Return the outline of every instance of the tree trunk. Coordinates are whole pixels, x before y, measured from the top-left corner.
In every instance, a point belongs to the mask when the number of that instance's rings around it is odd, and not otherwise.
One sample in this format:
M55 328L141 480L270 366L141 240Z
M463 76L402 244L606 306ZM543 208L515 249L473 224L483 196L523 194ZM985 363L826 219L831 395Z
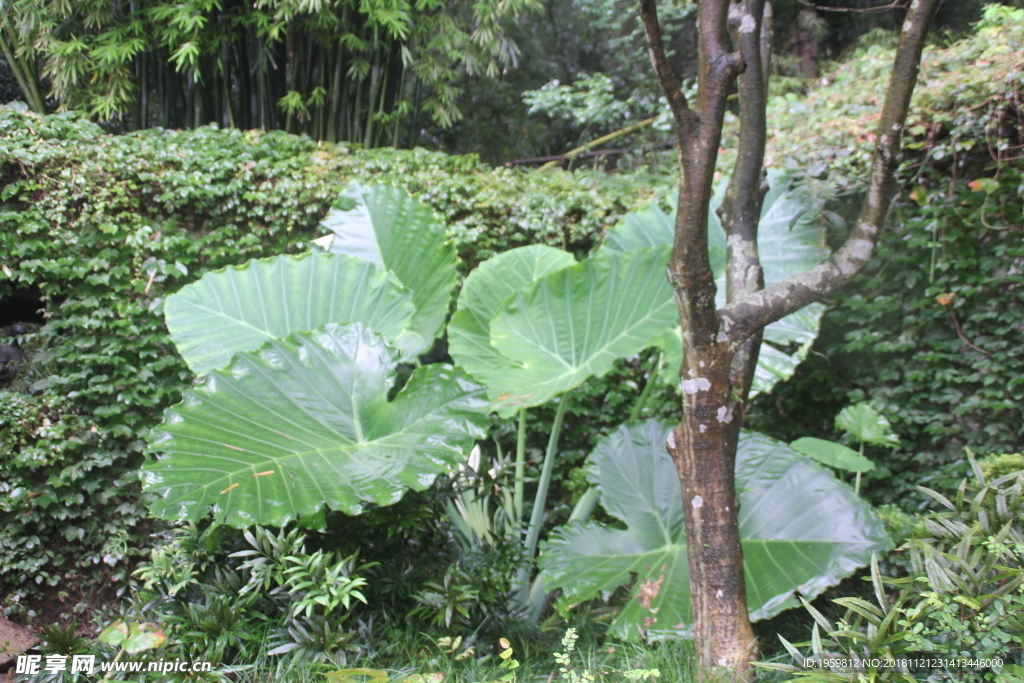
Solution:
M833 292L851 279L869 260L895 194L901 137L927 28L940 0L912 0L902 34L881 119L868 194L858 224L843 247L817 267L765 289L757 247L757 229L766 185L763 165L766 134L766 108L771 36L771 6L763 0L702 0L698 6L698 93L692 109L665 55L655 0L639 0L651 61L673 113L679 150L680 180L674 244L667 274L678 301L685 357L680 372L683 417L666 444L679 474L684 510L699 681L714 675L748 679L758 650L748 616L735 484L735 461L744 403L750 390L763 327ZM716 311L716 288L710 264L707 235L708 211L727 98L738 77L740 129L736 164L720 215L727 237L726 307Z
M740 420L730 384L731 355L713 346L687 347L684 373L694 379L683 379L683 419L667 443L681 482L687 537L687 549L691 586L691 596L698 661L702 671L724 667L746 677L750 661L756 656L757 646L748 616L735 484L735 462Z

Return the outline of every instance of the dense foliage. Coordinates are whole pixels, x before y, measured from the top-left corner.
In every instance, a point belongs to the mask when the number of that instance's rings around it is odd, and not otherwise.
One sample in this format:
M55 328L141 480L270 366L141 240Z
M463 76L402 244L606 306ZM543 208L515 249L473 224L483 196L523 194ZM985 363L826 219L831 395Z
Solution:
M31 109L44 113L51 98L59 108L82 110L102 121L121 122L124 130L150 126L195 127L206 123L306 131L318 139L359 141L368 146L397 143L430 119L447 126L459 118L457 77L460 73L496 75L517 61L518 49L506 31L520 14L538 7L532 0L474 3L349 1L341 2L198 0L182 3L155 1L102 3L17 0L0 4L0 50Z
M532 176L510 170L490 171L471 157L449 157L420 150L395 154L318 145L310 140L281 133L247 133L206 128L183 132L153 130L126 136L107 136L95 125L70 115L42 117L6 110L0 120L3 196L1 251L6 254L0 279L0 295L38 293L49 323L27 337L33 363L12 388L32 391L32 395L4 393L3 458L3 552L0 580L8 600L16 602L40 584L52 586L86 572L99 579L124 582L123 553L142 544L143 513L133 471L139 464L144 438L165 407L176 401L192 377L169 343L160 312L163 296L211 269L293 249L316 236L313 229L342 187L354 178L395 182L408 188L448 220L453 242L466 267L493 252L521 243L546 242L584 253L599 233L641 196L641 189L560 173Z
M760 429L790 438L815 433L832 435L832 418L847 401L870 400L889 418L902 439L898 448L870 451L880 468L866 475L867 495L878 501L906 501L915 484L951 488L968 472L963 445L979 453L1018 451L1024 440L1024 353L1018 341L1024 326L1024 261L1021 142L1022 118L1020 57L1024 48L1023 11L991 5L975 37L926 54L907 129L903 190L872 266L833 301L815 350L791 381L755 404L754 423ZM886 77L890 52L876 45L830 75L830 82L803 99L792 96L776 100L770 120L777 126L770 149L777 163L808 169L813 184L838 187L837 209L856 204L867 162L881 83ZM796 125L815 134L801 137L788 134ZM837 215L836 233L844 229Z
M134 474L150 429L193 379L163 329L163 297L214 269L269 255L303 250L337 193L353 179L398 183L447 221L462 275L493 254L526 244L545 243L582 256L635 203L658 195L646 176L537 173L487 168L474 157L449 157L420 150L394 153L316 143L300 136L201 127L187 132L154 130L114 137L76 115L41 116L0 109L0 296L38 297L46 312L22 339L33 363L0 397L0 584L9 616L30 610L42 592L68 591L71 603L127 582L128 560L147 554L149 525ZM899 448L866 450L879 467L863 476L866 497L905 502L917 482L947 491L967 470L962 445L981 453L1020 451L1024 382L1021 224L1021 73L1024 15L993 7L976 37L927 54L908 130L904 190L880 249L879 265L833 301L822 325L824 334L796 377L758 399L747 414L753 427L787 440L814 434L835 439L834 417L846 403L868 400L888 418L901 437ZM508 549L482 543L462 550L432 523L444 506L431 490L352 520L328 516L330 530L345 529L344 547L325 548L333 566L364 548L395 561L359 570L369 600L415 622L475 626L495 613L509 587L489 570L517 566ZM775 97L769 119L777 128L769 149L775 165L803 177L807 191L832 201L824 215L834 244L861 193L882 80L891 56L883 46L864 47L806 96ZM628 412L654 358L647 355L619 363L607 379L582 385L568 400L563 458L554 478L558 481ZM221 619L230 593L253 579L237 557L220 569L209 561L193 582L175 592L154 582L170 555L185 568L195 540L183 533L177 545L158 552L142 582L168 601L162 614L134 607L136 618L178 620L182 630ZM291 609L306 597L281 582L274 602L254 603L251 612L270 632L308 626ZM537 462L552 408L530 413L528 458ZM230 659L240 642L219 634L182 643L182 655L234 642L218 655ZM225 532L217 557L250 547L241 536ZM560 489L550 519L566 518L570 492ZM669 394L655 393L648 412L676 409ZM191 601L210 608L210 613L186 612ZM508 437L509 428L492 426L492 436Z
M808 604L815 621L811 643L800 643L803 652L782 639L797 666L773 663L764 666L796 675L795 681L830 683L861 680L866 676L878 681L954 681L971 682L1015 680L1024 672L1024 618L1024 574L1018 562L1024 547L1024 461L1020 454L1002 454L978 461L969 456L972 473L949 497L928 488L920 489L938 503L939 511L907 517L899 552L910 557L906 570L896 577L882 577L877 561L872 566L873 601L848 596L832 601L846 610L836 624ZM910 663L882 667L876 663L853 667L841 660L904 659ZM805 659L817 660L820 664L804 667Z

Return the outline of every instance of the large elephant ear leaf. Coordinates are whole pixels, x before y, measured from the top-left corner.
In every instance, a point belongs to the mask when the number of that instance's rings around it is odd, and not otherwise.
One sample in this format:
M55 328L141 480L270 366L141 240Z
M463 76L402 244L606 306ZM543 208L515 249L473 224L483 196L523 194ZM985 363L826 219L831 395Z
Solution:
M316 514L325 507L356 515L365 503L387 505L396 502L407 489L422 490L450 466L464 459L476 439L484 435L488 408L482 388L448 365L431 365L417 369L393 401L386 400L399 357L380 336L361 325L330 325L268 342L257 351L237 354L228 369L212 372L178 404L169 409L149 440L151 450L164 455L143 466L144 489L160 494L149 507L155 516L167 519L200 519L213 507L219 520L237 528L257 524L283 525L287 521Z
M634 638L642 631L685 632L692 621L682 502L677 473L664 445L672 426L653 420L624 426L600 442L590 457L592 482L598 487L603 508L628 526L623 530L575 522L555 531L543 546L540 563L546 588L562 588L567 603L576 603L633 583L632 594L611 629L619 637ZM752 619L765 619L797 604L795 592L809 599L869 562L871 553L889 547L883 526L852 489L782 443L756 433L742 433L737 455L736 478L749 610Z
M824 240L824 227L817 218L820 213L822 201L810 196L802 189L789 187L791 179L782 172L772 171L768 174L769 190L764 199L758 231L758 250L767 286L799 274L818 264L828 253Z
M672 246L674 239L675 201L670 201L674 210L670 213L666 213L654 202L642 209L629 212L610 230L599 248L598 253L614 251L631 251L654 246ZM718 218L714 211L720 203L721 198L717 194L709 215L709 255L713 272L718 275L724 272L726 261L725 236ZM674 200L676 195L670 195L670 199Z
M828 253L823 246L823 229L814 220L821 202L789 187L789 177L773 170L769 175L769 190L764 199L758 233L758 248L767 286L813 267ZM752 394L769 390L779 381L789 378L805 357L819 329L824 307L819 304L812 305L765 328L763 344L752 387ZM609 232L599 251L629 251L655 244L672 245L674 233L674 213L666 214L653 204L645 209L629 213ZM709 258L716 277L717 302L720 307L725 304L726 237L716 211L722 201L727 184L722 182L711 202L708 225ZM672 371L659 375L672 382L677 381L676 372L682 362L681 341L681 333L678 328L673 333L663 335L652 342L662 350L665 363ZM674 195L669 195L670 203L674 205Z
M751 396L761 392L768 392L780 381L784 381L793 375L798 365L806 358L818 333L825 306L819 303L814 303L766 327L763 332L763 339L753 380Z
M829 253L824 245L824 228L815 218L820 213L821 202L796 189L789 188L789 177L778 171L771 171L768 176L770 189L764 200L758 232L758 248L766 285L771 285L803 272L817 265ZM777 382L787 380L807 355L818 333L825 306L816 302L766 327L763 334L763 342L753 383L751 394L770 391Z
M400 188L384 185L376 185L366 188L355 182L342 193L321 224L333 233L330 238L316 241L329 251L364 258L393 273L404 286L411 291L415 311L414 318L395 344L408 356L426 352L442 330L448 311L449 300L456 281L456 261L454 247L448 243L446 226L435 218L433 211Z
M360 322L394 341L411 320L414 310L411 295L395 278L367 261L339 254L305 254L297 256L287 255L258 260L212 272L167 298L164 309L168 328L179 352L194 373L200 374L226 366L235 352L255 350L266 341L286 336L292 332L312 330L331 322L339 323Z
M466 279L459 298L457 309L448 326L449 353L459 366L472 375L478 376L498 366L509 364L509 360L501 356L490 343L489 323L504 300L520 289L541 277L577 263L572 255L561 250L543 245L534 245L510 250L497 255L479 265Z
M670 328L679 315L666 278L661 276L669 253L663 246L636 251L602 254L540 278L505 301L490 323L490 340L496 351L512 363L479 374L499 412L510 412L520 405L538 405L594 376L601 376L610 371L616 359L636 354L646 346L651 338Z

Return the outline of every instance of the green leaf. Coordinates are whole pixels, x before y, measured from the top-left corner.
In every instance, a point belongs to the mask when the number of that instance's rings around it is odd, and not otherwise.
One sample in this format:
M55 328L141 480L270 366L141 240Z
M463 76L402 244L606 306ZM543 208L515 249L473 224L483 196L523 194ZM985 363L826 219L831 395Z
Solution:
M298 333L266 343L259 351L237 354L228 369L212 372L176 406L171 407L150 438L150 449L167 455L143 466L144 487L161 495L149 506L154 515L168 519L200 519L212 505L219 519L237 528L257 524L280 525L326 507L356 515L366 501L386 506L397 501L407 488L422 490L451 465L464 460L476 437L484 435L487 407L481 388L447 365L432 365L417 369L399 394L389 403L387 397L399 358L380 336L359 325L328 325L315 331Z
M490 340L497 352L512 362L508 365L492 368L479 375L500 412L509 412L523 405L538 405L594 376L601 376L610 371L615 360L635 354L647 346L652 337L670 328L679 315L667 281L662 274L669 250L663 247L600 255L540 278L505 301L490 323Z
M103 630L98 637L100 641L114 646L119 647L124 640L129 637L129 629L127 625L119 621L112 624Z
M789 179L785 174L773 170L768 175L770 189L764 200L758 230L758 248L766 287L801 273L819 263L828 254L824 244L824 230L813 219L817 206L813 200L796 190L788 189Z
M673 217L660 209L655 202L651 202L647 207L629 212L609 231L598 251L632 251L655 246L672 245L674 233Z
M504 300L522 288L543 276L577 263L572 255L558 249L542 245L534 245L506 251L480 264L466 279L459 298L457 309L448 326L449 353L459 366L474 377L500 365L509 365L509 360L500 355L490 343L489 324Z
M852 449L837 443L812 437L804 437L789 444L792 449L828 466L852 472L866 472L876 469L873 462Z
M816 266L827 253L823 246L823 231L812 219L814 203L803 195L788 188L788 177L773 171L769 176L770 189L764 200L758 234L758 250L767 286ZM805 357L817 335L824 306L813 304L766 327L763 344L752 387L752 394L768 391L778 382L789 378ZM630 251L654 245L672 245L674 236L674 214L666 214L653 204L645 209L629 213L610 231L598 252ZM711 203L708 230L709 255L716 282L716 299L719 306L725 305L726 238L717 214L727 185L722 182ZM664 364L673 371L661 374L667 381L677 382L677 370L682 362L681 332L677 329L653 341L664 352Z
M860 403L845 407L836 417L835 424L837 428L848 432L860 441L875 445L893 448L899 445L899 438L893 431L891 425L887 419L867 403Z
M633 583L632 597L611 627L616 636L635 639L646 617L658 620L647 631L683 632L691 621L688 569L682 502L677 473L664 445L671 425L654 420L622 427L601 441L590 456L591 480L599 487L603 509L627 525L626 531L575 522L556 530L542 547L541 568L546 588L562 588L568 602L576 603ZM872 551L889 547L883 526L852 489L783 444L758 433L742 433L735 466L740 505L739 518L747 580L748 603L752 619L765 619L796 605L795 592L810 599L869 561ZM663 574L664 578L646 610L638 600L642 588L649 590Z
M411 295L394 277L365 260L340 254L306 254L297 256L282 256L250 261L240 266L224 268L210 273L167 298L164 309L168 328L179 352L194 372L200 374L226 366L235 352L255 350L266 341L286 336L293 332L313 330L327 323L363 322L392 342L409 323L414 311Z
M673 191L668 195L673 212L666 214L653 202L645 208L627 213L609 232L598 251L632 251L653 246L671 246L674 241L675 220L677 196ZM726 265L726 244L725 235L716 211L721 202L721 192L713 201L712 209L709 214L708 236L709 256L713 272L717 275L724 272Z
M353 668L328 672L326 676L328 683L386 683L390 680L388 672L369 668Z
M322 222L323 227L335 233L321 242L328 251L361 257L393 273L412 294L415 314L407 330L397 339L396 346L409 356L427 351L443 328L452 291L456 283L455 248L447 242L447 232L443 223L436 219L432 210L399 188L376 184L367 189L354 182L343 193Z
M167 640L166 635L154 624L145 623L145 624L132 625L131 634L122 644L123 649L130 654L134 654L159 647Z

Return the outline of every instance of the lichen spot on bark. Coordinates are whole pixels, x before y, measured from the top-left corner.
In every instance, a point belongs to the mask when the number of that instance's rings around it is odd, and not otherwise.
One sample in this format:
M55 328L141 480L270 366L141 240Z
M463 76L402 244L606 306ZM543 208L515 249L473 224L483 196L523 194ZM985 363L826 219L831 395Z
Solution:
M686 394L691 395L711 388L711 384L710 381L702 377L698 377L693 379L683 380L681 384L682 391Z
M691 504L694 509L699 509L703 507L703 498L699 495L697 495L692 498Z
M717 418L720 423L727 424L731 422L733 416L733 412L732 407L722 406L717 410Z
M705 433L707 428L705 424L701 424L697 426L700 433Z
M851 256L861 262L865 262L870 258L874 248L874 243L870 240L862 238L857 238L850 241L847 246L848 252ZM874 226L862 223L860 227L863 232L874 231Z

